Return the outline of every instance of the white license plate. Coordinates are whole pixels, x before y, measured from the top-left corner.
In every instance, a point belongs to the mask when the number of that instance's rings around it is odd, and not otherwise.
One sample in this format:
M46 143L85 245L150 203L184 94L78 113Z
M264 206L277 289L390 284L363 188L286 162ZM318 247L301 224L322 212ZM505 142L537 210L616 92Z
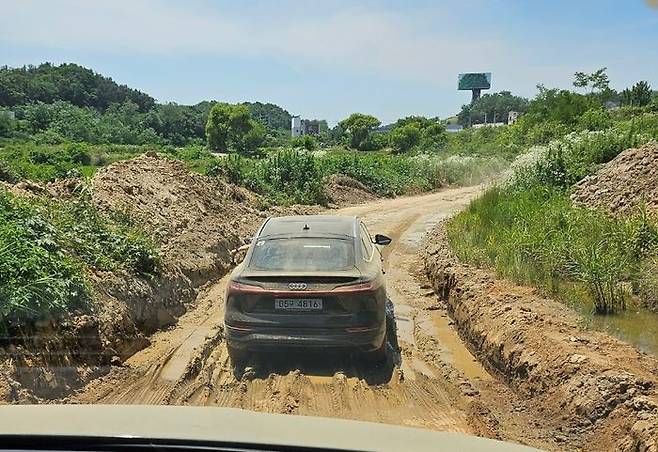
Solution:
M308 299L297 298L293 299L274 299L274 306L276 310L322 310L323 303L322 299Z

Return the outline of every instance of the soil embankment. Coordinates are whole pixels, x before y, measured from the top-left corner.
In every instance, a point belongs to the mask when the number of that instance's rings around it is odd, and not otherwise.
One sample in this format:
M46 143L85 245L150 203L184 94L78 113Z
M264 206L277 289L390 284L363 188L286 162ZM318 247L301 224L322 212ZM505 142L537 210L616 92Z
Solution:
M576 186L571 198L575 205L593 208L602 208L614 214L626 214L635 212L643 202L648 209L654 211L658 210L658 143L653 142L638 148L628 149L620 153L617 157L601 167L597 172L581 180Z
M655 450L658 446L658 361L641 353L635 348L605 334L586 330L580 327L578 315L557 302L542 297L534 290L496 279L488 272L458 262L451 251L441 224L428 237L424 256L426 271L434 290L443 300L462 337L483 364L508 382L513 389L527 397L530 410L543 416L545 424L582 439L582 447L591 450Z

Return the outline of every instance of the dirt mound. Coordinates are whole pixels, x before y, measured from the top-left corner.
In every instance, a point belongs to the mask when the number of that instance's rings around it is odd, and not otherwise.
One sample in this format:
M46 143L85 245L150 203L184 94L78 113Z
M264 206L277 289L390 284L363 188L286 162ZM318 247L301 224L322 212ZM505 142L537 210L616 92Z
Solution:
M579 327L579 316L559 303L539 296L535 290L495 279L488 272L458 262L449 247L443 228L439 226L429 236L424 257L427 274L436 293L442 297L463 338L486 365L499 374L514 388L527 396L534 410L542 414L547 425L566 426L563 433L585 438L583 448L590 450L655 450L658 445L658 361L643 354L630 345L602 333L584 330Z
M146 156L116 163L101 170L92 180L92 199L95 205L103 209L126 210L139 220L145 229L154 236L160 245L165 266L174 266L182 271L195 286L222 272L230 263L229 250L240 244L245 237L253 232L254 224L259 223L266 214L256 209L256 196L246 190L229 184L218 178L209 177L191 172L183 162Z
M615 213L628 213L632 211L642 202L646 202L647 207L653 210L658 210L658 143L653 142L642 147L625 150L614 159L603 166L594 174L583 179L576 185L576 189L571 198L575 205L593 208L602 208Z
M377 199L377 196L370 191L367 187L360 182L350 177L336 174L328 177L325 183L325 194L330 203L341 206L361 203Z

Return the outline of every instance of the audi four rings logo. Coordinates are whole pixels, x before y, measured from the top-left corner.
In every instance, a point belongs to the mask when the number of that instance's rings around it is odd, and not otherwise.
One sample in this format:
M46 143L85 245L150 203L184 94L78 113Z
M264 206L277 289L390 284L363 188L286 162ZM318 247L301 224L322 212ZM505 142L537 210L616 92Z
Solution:
M290 283L289 282L288 287L290 290L306 290L308 286L307 285L306 283Z

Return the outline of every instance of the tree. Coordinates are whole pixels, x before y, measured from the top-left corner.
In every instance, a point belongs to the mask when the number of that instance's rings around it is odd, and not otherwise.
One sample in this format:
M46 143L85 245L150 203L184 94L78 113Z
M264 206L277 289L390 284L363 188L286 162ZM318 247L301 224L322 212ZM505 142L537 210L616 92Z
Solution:
M252 119L249 119L249 128L241 135L239 135L234 138L235 142L234 144L237 151L241 154L250 156L254 156L258 154L258 148L264 143L266 136L266 129L264 125Z
M548 89L540 85L538 85L539 93L530 103L526 122L528 126L550 121L562 123L566 125L574 125L583 113L593 107L601 103L594 101L591 97L567 90L553 89Z
M0 106L11 106L35 102L52 103L56 101L66 101L78 107L91 107L102 112L114 103L122 103L129 100L138 105L140 112L145 112L154 107L155 101L151 96L123 85L119 85L110 78L96 73L90 69L74 64L64 64L56 66L46 62L38 66L26 66L19 68L0 67Z
M627 88L620 92L620 97L622 104L629 105L627 106L633 105L633 94L631 90L632 89Z
M652 91L650 85L645 81L641 81L634 84L631 90L632 105L639 106L643 106L647 105L651 103L652 95Z
M498 93L486 94L471 104L462 106L462 110L458 115L458 120L460 124L466 126L472 123L495 122L506 122L510 111L516 111L521 113L525 113L529 107L528 99L518 96L513 95L508 91L502 91Z
M265 130L264 126L251 118L247 105L233 105L225 103L218 103L212 107L209 114L206 126L207 145L211 150L228 151L230 147L236 149L238 152L246 154L253 154L265 139Z
M246 102L243 104L248 107L251 117L267 127L274 130L284 130L289 131L291 126L291 117L290 113L277 105L269 103L253 102Z
M413 123L409 123L395 128L389 133L389 142L395 153L406 153L416 146L420 143L421 133L417 124Z
M352 149L364 150L373 129L379 126L381 123L378 119L373 116L359 113L354 113L346 119L340 122L339 124L341 128L349 137L349 144Z
M585 88L590 87L590 94L597 90L601 93L609 91L609 78L606 72L608 67L603 67L592 73L588 74L580 71L575 73L573 85L578 88Z
M228 150L228 146L230 131L230 119L233 109L232 105L225 103L217 103L210 111L206 126L206 134L208 147L213 150L226 151Z
M13 121L10 117L7 111L0 110L0 137L11 137L14 126Z

